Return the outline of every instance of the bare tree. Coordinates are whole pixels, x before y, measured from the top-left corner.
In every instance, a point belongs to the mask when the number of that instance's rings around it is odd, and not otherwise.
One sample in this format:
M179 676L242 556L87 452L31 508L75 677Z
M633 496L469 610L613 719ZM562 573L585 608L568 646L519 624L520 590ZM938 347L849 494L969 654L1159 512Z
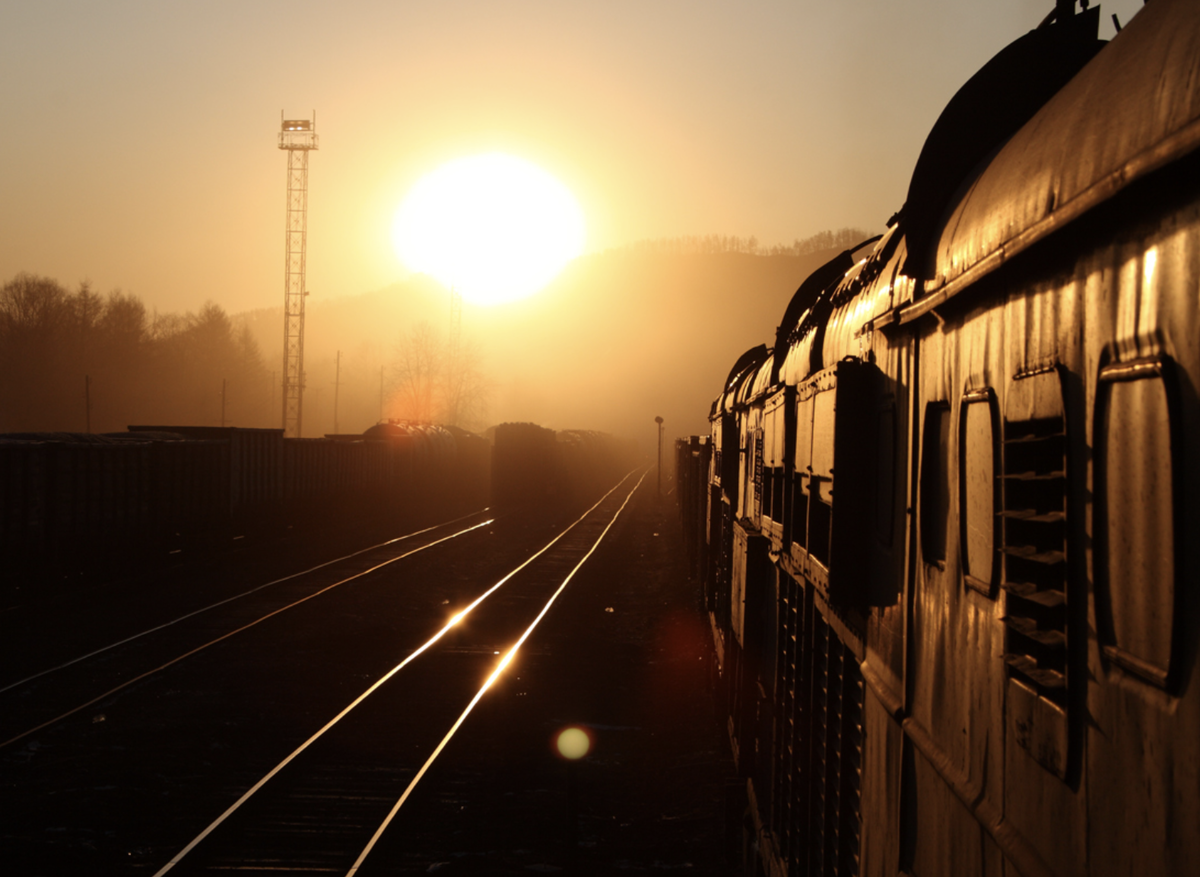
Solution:
M482 353L478 342L472 338L459 343L457 349L447 361L442 380L442 422L467 428L476 428L483 424L492 387L484 369Z
M433 422L440 413L440 387L444 358L444 345L428 322L420 322L396 344L393 370L394 390L388 412L390 417L421 422Z
M482 357L478 343L471 339L464 339L453 352L428 322L420 322L395 347L395 358L391 373L393 386L388 416L400 419L471 427L481 425L491 388L482 366Z

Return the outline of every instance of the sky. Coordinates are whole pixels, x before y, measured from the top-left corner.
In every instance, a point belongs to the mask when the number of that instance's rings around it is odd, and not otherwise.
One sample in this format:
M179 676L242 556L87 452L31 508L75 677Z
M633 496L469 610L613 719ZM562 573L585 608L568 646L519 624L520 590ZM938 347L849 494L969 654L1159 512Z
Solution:
M310 156L307 289L318 299L380 290L405 275L390 238L393 217L405 194L422 175L451 159L487 151L509 152L543 167L571 189L586 215L588 252L645 239L697 234L756 235L763 244L789 242L832 227L878 228L903 202L912 168L928 130L957 88L999 49L1033 27L1053 6L1052 0L819 0L691 0L344 2L122 2L6 0L0 7L0 283L25 270L74 286L85 279L101 292L120 287L161 311L194 309L210 299L233 313L282 303L286 155L275 147L281 111L289 118L315 117L321 148ZM1111 37L1113 11L1126 23L1142 0L1103 3L1101 37Z

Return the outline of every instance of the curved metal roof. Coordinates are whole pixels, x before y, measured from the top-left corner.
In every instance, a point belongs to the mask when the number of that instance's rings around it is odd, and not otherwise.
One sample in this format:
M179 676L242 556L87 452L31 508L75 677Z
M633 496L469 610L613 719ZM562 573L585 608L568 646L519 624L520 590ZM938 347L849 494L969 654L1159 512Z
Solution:
M1200 146L1200 4L1192 0L1157 0L1143 8L1109 44L1002 147L971 186L944 225L936 252L936 276L923 299L909 307L905 319L914 318L1144 176L1179 159Z
M1018 130L1094 57L1106 43L1097 39L1100 7L1096 6L1021 36L991 59L961 87L944 109L927 138L913 172L905 204L899 214L909 247L903 273L914 278L934 278L934 248L945 212L952 207L959 189L980 163Z
M773 379L774 369L773 365L774 359L772 354L759 366L752 380L743 383L739 393L739 402L749 402L764 394L770 390L774 383Z
M718 399L718 410L727 413L731 413L738 400L740 389L746 381L756 375L763 362L767 360L771 352L765 345L759 345L745 352L736 362L727 379L722 394Z

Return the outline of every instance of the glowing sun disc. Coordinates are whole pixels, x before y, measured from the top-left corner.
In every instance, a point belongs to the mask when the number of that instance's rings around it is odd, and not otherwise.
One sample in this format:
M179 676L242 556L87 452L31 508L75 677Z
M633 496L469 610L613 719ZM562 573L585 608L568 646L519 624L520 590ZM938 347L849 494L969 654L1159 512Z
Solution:
M461 293L465 299L484 305L522 298L539 290L557 275L566 264L582 252L584 233L583 214L570 191L551 175L529 162L504 154L493 153L462 158L443 165L420 179L403 201L393 224L393 241L397 254L411 271L429 274Z

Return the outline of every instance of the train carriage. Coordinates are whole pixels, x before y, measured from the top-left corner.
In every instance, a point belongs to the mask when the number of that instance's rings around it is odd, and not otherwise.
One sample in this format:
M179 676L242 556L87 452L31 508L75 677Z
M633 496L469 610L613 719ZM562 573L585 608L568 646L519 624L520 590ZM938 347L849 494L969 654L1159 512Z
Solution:
M1196 685L1200 607L1196 580L1200 502L1200 331L1200 8L1184 0L1154 0L1104 49L1095 43L1096 8L1074 15L1060 2L1056 21L1012 44L968 83L939 119L918 163L906 204L871 248L841 255L800 287L776 334L774 349L739 363L712 412L707 584L731 739L745 786L747 859L769 874L1184 874L1200 856L1200 692ZM1033 69L1041 79L1009 97Z

